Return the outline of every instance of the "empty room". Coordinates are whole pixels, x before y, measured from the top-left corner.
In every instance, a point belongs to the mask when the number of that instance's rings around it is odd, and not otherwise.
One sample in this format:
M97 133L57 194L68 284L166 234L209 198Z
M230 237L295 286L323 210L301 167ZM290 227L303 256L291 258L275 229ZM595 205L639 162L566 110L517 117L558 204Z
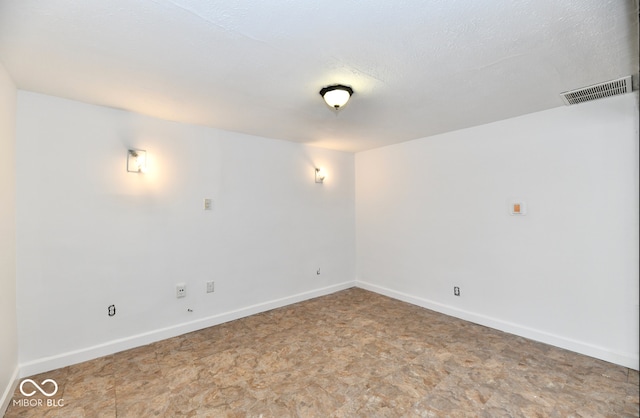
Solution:
M318 2L170 0L0 0L0 417L639 417L639 9L637 0L482 1L410 0L397 2L336 0Z

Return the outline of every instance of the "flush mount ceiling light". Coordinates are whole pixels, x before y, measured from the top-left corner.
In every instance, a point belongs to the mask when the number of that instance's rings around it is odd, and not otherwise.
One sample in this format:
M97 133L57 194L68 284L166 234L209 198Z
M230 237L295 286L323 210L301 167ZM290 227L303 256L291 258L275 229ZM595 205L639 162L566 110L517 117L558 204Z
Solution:
M331 86L323 87L319 93L323 98L327 104L327 105L336 110L338 110L344 106L348 102L350 98L353 93L353 89L351 87L342 85L333 85Z

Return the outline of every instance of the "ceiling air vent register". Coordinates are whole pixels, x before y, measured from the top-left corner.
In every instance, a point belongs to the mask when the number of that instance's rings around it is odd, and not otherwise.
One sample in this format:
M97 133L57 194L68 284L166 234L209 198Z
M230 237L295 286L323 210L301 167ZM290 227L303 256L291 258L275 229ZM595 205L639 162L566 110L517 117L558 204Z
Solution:
M628 93L632 91L632 76L628 76L622 78L598 84L567 92L561 93L561 98L566 105L571 105L616 95Z

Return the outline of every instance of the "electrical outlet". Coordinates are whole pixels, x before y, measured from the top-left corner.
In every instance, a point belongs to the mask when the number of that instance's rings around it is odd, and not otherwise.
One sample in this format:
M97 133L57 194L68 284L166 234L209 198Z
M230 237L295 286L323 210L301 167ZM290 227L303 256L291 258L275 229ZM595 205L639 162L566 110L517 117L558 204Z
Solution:
M454 295L456 296L460 296L460 288L456 286L455 288L454 286Z
M180 284L176 284L176 297L178 298L182 298L186 296L186 284L182 283L178 283Z
M214 281L208 281L206 284L206 292L209 293L213 293L214 291Z

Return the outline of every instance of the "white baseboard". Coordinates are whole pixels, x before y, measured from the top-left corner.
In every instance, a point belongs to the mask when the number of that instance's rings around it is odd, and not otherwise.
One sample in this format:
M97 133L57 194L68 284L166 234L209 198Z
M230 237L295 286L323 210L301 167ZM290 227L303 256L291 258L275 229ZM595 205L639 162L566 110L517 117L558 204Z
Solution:
M0 416L4 416L13 396L13 394L18 384L18 380L19 376L20 368L16 366L7 386L4 390L0 399Z
M404 293L362 281L356 281L356 286L364 289L425 308L471 322L523 337L596 358L633 369L638 370L640 361L638 353L623 353L614 351L610 349L563 337L502 320L459 309L454 307Z
M155 342L205 328L281 307L317 297L326 295L355 286L355 280L339 284L253 305L243 308L160 329L153 330L148 332L108 342L98 345L28 362L19 365L19 377L24 377L68 366Z
M596 346L494 318L481 315L362 281L351 281L274 300L168 327L155 330L125 338L111 341L102 344L20 364L16 371L13 386L5 390L0 406L6 408L17 383L18 377L24 377L79 363L198 330L306 300L326 295L355 286L396 299L468 321L541 342L638 370L639 366L638 353L619 353L603 347Z

